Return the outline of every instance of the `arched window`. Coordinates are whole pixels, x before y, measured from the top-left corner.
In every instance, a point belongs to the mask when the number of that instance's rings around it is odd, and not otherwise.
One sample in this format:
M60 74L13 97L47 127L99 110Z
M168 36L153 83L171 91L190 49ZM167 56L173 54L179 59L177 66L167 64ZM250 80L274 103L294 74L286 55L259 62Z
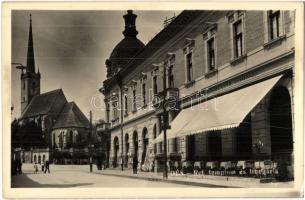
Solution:
M118 137L115 137L113 142L114 152L113 166L114 168L117 167L118 161L118 157L119 145L119 141Z
M134 130L133 136L133 140L134 154L135 157L138 158L138 133L135 131Z
M143 149L142 154L141 166L143 164L146 158L147 149L148 145L148 132L146 127L144 127L142 133L142 151Z

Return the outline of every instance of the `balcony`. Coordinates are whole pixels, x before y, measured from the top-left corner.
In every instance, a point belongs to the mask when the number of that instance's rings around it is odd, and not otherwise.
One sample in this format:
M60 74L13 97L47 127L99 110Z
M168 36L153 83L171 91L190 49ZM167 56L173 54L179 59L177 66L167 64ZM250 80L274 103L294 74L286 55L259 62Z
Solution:
M160 92L156 95L154 97L153 102L152 102L157 114L162 114L164 110L163 111L163 107L165 107L166 111L176 110L178 109L179 97L179 89L177 88L168 88L164 91Z

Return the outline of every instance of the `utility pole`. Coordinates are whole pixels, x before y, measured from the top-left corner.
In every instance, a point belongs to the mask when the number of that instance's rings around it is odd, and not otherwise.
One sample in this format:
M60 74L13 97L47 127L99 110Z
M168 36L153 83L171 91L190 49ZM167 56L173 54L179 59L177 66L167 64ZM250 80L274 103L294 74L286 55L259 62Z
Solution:
M89 143L90 152L90 156L89 160L90 164L90 173L92 173L93 164L92 161L93 163L92 154L92 146L93 148L92 139L92 112L90 109L90 124L89 137L89 141L90 145Z
M123 91L122 80L120 80L120 115L121 113L120 119L121 117L120 122L121 138L121 144L122 142L121 147L122 145L121 154L121 169L123 172L124 168L124 164L123 151L123 146L124 148L123 143L124 143L123 140Z
M116 75L117 80L120 90L120 123L121 139L121 169L123 172L124 168L123 147L124 147L123 144L124 143L123 140L123 89L122 78L120 76L120 69L119 69Z
M166 102L165 104L166 98L166 67L164 63L163 70L163 115L163 127L164 139L163 137L164 143L164 167L163 178L166 179L168 178L167 169L167 137L166 133L167 129L167 119Z

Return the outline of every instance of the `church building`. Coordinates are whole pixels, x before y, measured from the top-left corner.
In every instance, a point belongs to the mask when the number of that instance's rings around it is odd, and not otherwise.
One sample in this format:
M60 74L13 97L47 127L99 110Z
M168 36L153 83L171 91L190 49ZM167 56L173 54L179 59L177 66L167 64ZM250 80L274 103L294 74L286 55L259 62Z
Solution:
M67 151L72 153L73 149L80 149L84 148L88 139L90 124L87 118L76 104L75 102L68 102L64 94L62 89L57 89L43 93L40 93L40 85L41 75L38 68L36 72L34 52L32 26L32 19L30 19L27 59L27 64L21 72L21 115L17 122L20 126L20 141L19 146L24 149L23 162L43 162L52 158L52 153L56 151Z

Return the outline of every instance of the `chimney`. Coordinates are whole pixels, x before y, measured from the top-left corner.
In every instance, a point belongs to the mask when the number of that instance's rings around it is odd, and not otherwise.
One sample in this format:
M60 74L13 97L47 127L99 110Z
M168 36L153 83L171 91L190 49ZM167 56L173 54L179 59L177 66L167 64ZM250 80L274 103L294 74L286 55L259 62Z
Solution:
M128 10L127 12L128 13L123 16L125 21L125 30L123 32L124 36L127 37L136 37L136 36L138 33L137 29L136 31L136 27L135 23L137 15L133 14L133 11L132 10Z

